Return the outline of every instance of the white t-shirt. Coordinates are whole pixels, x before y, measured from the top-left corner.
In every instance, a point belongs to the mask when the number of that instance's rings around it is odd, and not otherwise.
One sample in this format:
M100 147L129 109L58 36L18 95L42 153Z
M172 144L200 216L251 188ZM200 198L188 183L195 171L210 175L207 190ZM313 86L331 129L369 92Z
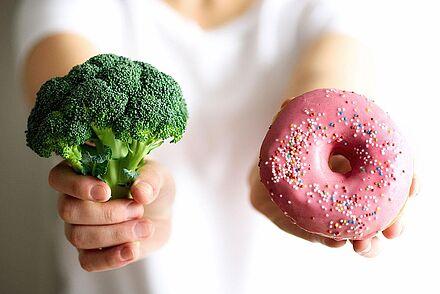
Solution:
M261 142L273 116L279 108L299 52L324 32L340 30L331 11L323 2L300 0L257 0L249 10L236 19L216 29L205 31L192 21L181 16L161 1L113 0L28 0L22 2L18 12L16 37L17 49L17 63L21 64L32 46L47 35L65 31L77 33L89 39L103 53L111 52L151 63L161 70L172 75L180 84L188 104L190 116L187 132L178 144L166 145L153 152L153 156L171 169L176 179L177 191L173 222L173 234L166 246L146 259L119 270L102 273L86 273L78 266L76 250L65 241L63 234L59 231L60 247L59 257L62 281L58 281L64 293L106 293L261 293L266 288L278 293L294 292L292 284L278 281L288 277L289 266L283 262L289 253L284 250L287 244L300 250L304 243L290 242L293 238L282 234L269 222L251 208L247 178L251 167L256 163ZM279 273L272 275L265 273L270 268L277 268Z

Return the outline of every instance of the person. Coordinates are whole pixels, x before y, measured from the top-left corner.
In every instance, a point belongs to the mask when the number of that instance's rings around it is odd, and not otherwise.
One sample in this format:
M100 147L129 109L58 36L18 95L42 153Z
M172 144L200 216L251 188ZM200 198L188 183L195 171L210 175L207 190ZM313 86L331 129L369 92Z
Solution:
M183 140L174 146L166 146L151 155L131 189L132 198L109 201L110 189L105 183L91 177L78 175L64 162L58 164L49 172L49 185L59 192L58 212L65 224L65 237L78 251L62 245L61 257L65 279L63 292L70 293L143 293L149 291L163 293L198 293L204 290L210 293L247 293L243 284L249 259L246 254L252 247L252 237L257 230L255 209L285 231L295 236L330 247L341 247L346 243L306 232L290 222L272 202L259 180L256 164L260 143L272 119L286 99L315 88L330 87L348 89L367 94L371 92L372 73L369 52L354 39L341 23L337 13L322 1L292 0L275 1L263 0L167 0L162 1L78 0L24 0L19 6L17 20L17 60L29 106L34 103L36 93L43 82L52 77L66 74L70 68L99 53L111 52L150 63L174 77L181 85L189 107L190 117L188 128ZM369 258L378 254L378 237L366 240L352 242L354 251ZM403 229L402 221L398 220L382 233L387 238L397 237ZM77 264L72 262L72 254L77 254L82 268L91 272L117 270L95 275L79 272ZM175 227L171 235L171 221ZM415 190L415 180L410 193Z

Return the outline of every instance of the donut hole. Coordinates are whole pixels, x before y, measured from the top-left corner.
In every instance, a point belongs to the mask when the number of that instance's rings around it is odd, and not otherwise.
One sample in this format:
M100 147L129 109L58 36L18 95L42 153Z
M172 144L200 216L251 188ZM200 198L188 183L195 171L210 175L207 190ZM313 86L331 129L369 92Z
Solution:
M336 173L342 174L346 174L352 170L352 167L349 159L343 155L341 154L331 154L329 158L328 163L330 170Z

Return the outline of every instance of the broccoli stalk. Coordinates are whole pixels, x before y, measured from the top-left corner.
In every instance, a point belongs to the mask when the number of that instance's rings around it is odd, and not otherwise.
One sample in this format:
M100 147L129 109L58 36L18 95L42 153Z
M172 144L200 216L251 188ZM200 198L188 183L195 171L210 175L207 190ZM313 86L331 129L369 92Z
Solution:
M41 157L50 157L54 152L68 161L74 170L81 174L94 176L108 183L112 192L112 199L128 197L129 188L139 174L139 169L143 165L145 156L168 139L173 143L180 140L185 130L188 114L181 90L177 82L151 65L111 54L104 54L93 57L84 63L73 68L66 76L54 78L46 82L37 94L36 104L30 114L26 133L27 145Z
M128 143L115 138L115 135L112 130L108 128L100 129L92 126L92 128L99 140L94 140L97 150L102 151L105 146L109 147L111 150L112 157L109 161L106 173L99 178L108 183L112 191L112 198L122 198L127 196L129 188L132 183L138 175L138 170L143 164L143 160L150 152L152 150L158 147L163 143L163 139L154 139L150 141L144 142L136 140L132 140Z

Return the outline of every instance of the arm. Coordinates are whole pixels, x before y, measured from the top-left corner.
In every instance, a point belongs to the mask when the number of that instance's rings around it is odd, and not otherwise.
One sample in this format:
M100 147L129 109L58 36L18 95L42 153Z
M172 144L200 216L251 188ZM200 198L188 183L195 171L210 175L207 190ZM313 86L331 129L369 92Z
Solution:
M311 90L319 88L336 88L353 90L360 93L370 94L373 89L373 60L369 50L350 37L334 34L326 34L304 49L294 70L290 85L287 93L289 97L294 97Z
M353 90L360 93L371 93L373 84L372 80L372 60L369 52L353 39L339 35L327 34L317 40L300 55L300 60L294 71L287 97L294 97L308 91L318 88L339 88ZM331 247L342 247L346 242L320 236L305 231L292 223L271 200L265 188L260 181L257 166L252 172L250 177L251 189L251 202L255 208L283 230L298 237L314 242L318 242ZM376 236L371 239L353 242L353 249L358 253L368 257L374 257L378 252L379 240ZM400 218L392 225L382 232L386 238L395 238L404 230ZM410 196L414 194L417 182L413 179Z
M155 162L147 161L130 191L133 199L120 199L104 202L110 198L110 187L104 182L90 176L77 175L67 163L63 161L52 169L49 175L49 184L60 193L58 201L58 213L65 223L65 233L68 240L78 249L80 265L87 271L100 271L118 268L144 257L164 245L169 236L171 224L171 208L174 198L174 184L173 179L168 171ZM42 83L50 78L67 74L71 67L83 62L98 52L89 41L79 36L67 33L49 36L38 43L30 52L25 62L23 80L26 98L30 105L34 104L36 94Z
M65 33L52 35L42 40L31 49L26 59L24 64L23 81L23 85L27 102L32 106L34 102L36 94L43 83L52 77L65 75L72 67L85 61L98 53L97 49L86 39L77 35Z

